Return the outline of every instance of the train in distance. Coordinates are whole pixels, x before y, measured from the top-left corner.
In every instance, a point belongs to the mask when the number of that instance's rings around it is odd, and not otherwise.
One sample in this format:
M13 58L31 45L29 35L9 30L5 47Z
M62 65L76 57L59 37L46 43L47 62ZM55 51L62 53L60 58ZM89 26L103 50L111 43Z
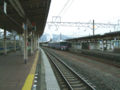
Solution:
M71 45L69 42L65 41L60 41L58 42L48 42L40 43L41 46L47 47L55 49L64 50L70 50L68 49L72 46Z

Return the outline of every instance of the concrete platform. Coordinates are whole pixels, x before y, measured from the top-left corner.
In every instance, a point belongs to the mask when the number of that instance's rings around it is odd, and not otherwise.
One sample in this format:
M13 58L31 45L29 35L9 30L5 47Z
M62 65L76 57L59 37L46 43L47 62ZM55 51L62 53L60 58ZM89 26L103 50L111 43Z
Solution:
M82 50L80 51L84 54L92 55L93 56L100 57L106 59L112 60L113 62L113 60L117 62L120 62L120 54L116 53L109 52L103 51L89 50Z
M14 52L7 54L9 55L3 56L5 55L0 55L0 90L21 90L28 75L30 71L35 57L34 55L29 57L29 59L27 60L29 60L27 64L24 64L23 55L22 57L19 51L18 52Z
M53 71L48 59L44 51L42 50L44 49L40 49L41 53L41 59L44 65L42 65L43 67L41 68L45 68L41 70L44 70L45 76L46 90L60 90L60 87L59 86L56 78Z
M105 59L108 59L113 61L114 60L116 62L120 62L120 53L117 53L105 51L92 50L88 50L82 49L83 50L77 49L79 50L72 48L70 48L70 52L77 53L79 54L80 53L88 55L97 57Z
M9 54L5 56L6 55L0 55L0 90L31 90L30 88L32 87L32 83L34 78L34 74L33 71L34 73L36 69L37 59L39 64L39 61L42 61L41 66L41 72L42 72L40 77L43 78L41 82L40 89L41 90L60 90L60 88L57 81L53 71L47 57L42 49L40 49L40 53L35 54L36 55L31 56L30 55L28 60L29 60L27 64L24 64L24 62L23 57L19 51L10 53ZM39 56L39 54L40 54L40 57ZM37 57L38 57L39 57L38 59Z

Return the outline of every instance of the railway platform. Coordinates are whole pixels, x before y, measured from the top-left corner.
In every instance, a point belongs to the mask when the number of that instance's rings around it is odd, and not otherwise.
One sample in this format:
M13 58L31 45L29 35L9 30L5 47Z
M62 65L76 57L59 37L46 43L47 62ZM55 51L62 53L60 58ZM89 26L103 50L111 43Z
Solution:
M39 90L60 90L60 88L58 84L57 80L51 66L47 56L46 55L43 49L40 49L41 63L41 75L40 73L41 78L39 79L41 79L41 83L40 88L37 89Z
M106 51L102 52L104 51L91 50L82 50L80 51L84 54L87 54L92 56L101 57L107 59L113 60L117 62L119 62L120 60L120 54L118 53L108 52Z
M9 55L3 56L5 55L0 55L0 90L21 90L28 75L31 69L32 65L34 61L35 55L29 57L28 62L27 64L24 64L24 60L19 51L15 52L14 52L7 54Z
M44 88L46 90L60 90L59 86L53 71L47 57L45 53L41 48L38 52L37 50L36 53L34 55L30 56L29 56L27 64L24 64L24 61L23 56L22 56L20 51L14 52L12 52L7 55L0 55L0 90L9 90L7 89L12 90L38 90L33 88L32 88L34 81L35 73L37 69L36 67L37 67L39 61L42 61L42 63L40 63L42 67L41 69L40 69L42 73L40 75L41 78L45 78L40 80L42 80L40 86L40 90L42 90Z

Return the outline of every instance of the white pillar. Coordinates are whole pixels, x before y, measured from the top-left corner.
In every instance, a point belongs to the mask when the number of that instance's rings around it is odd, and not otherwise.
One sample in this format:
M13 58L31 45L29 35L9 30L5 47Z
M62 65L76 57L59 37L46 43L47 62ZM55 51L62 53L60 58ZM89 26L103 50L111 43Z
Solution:
M32 32L31 41L31 55L33 55L33 34Z
M34 35L34 46L36 52L36 35Z
M106 43L105 47L106 45L106 52L108 47L108 42L107 39L105 45Z
M102 40L102 51L104 51L104 40Z
M38 36L36 34L36 51L38 48Z
M6 36L6 30L4 30L4 53L6 56L7 52L7 47Z
M35 43L35 33L33 33L33 44L34 52L36 50Z
M110 40L110 50L112 50L112 40Z
M22 49L22 42L21 35L19 35L19 44L20 52Z
M36 37L36 51L38 49L37 44L37 34Z
M14 36L14 49L16 52L16 36Z
M119 47L120 42L119 44L119 38L118 41L118 49Z
M37 36L35 34L35 52L37 49Z
M38 37L38 42L37 40L38 44L38 51L39 49L39 34Z
M24 52L23 54L24 50L24 45L25 47L24 42L24 34L22 34L21 46L21 52L23 53L21 53L24 57Z
M19 34L19 48L21 45L21 38Z
M26 65L28 58L28 52L27 47L28 49L27 45L28 41L27 43L27 30L24 30L24 61Z

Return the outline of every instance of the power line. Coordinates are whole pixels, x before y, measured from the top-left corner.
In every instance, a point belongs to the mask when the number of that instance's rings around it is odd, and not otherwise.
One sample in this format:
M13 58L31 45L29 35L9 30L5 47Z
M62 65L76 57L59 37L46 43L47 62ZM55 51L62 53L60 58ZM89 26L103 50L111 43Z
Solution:
M62 13L65 8L71 0L67 0L67 1L64 6L59 13L58 16Z
M74 0L72 0L68 7L67 8L63 13L63 15L66 13L73 3Z
M61 10L57 16L54 16L52 17L52 21L54 20L55 22L57 19L60 19L61 22L61 16L60 15L64 10L67 7L67 9L71 6L74 0L72 0L72 1L70 0L67 1L64 5L64 7ZM69 7L68 4L69 4ZM70 2L71 1L71 2ZM70 3L70 4L69 3ZM68 7L67 6L68 6ZM64 13L63 13L64 14Z

